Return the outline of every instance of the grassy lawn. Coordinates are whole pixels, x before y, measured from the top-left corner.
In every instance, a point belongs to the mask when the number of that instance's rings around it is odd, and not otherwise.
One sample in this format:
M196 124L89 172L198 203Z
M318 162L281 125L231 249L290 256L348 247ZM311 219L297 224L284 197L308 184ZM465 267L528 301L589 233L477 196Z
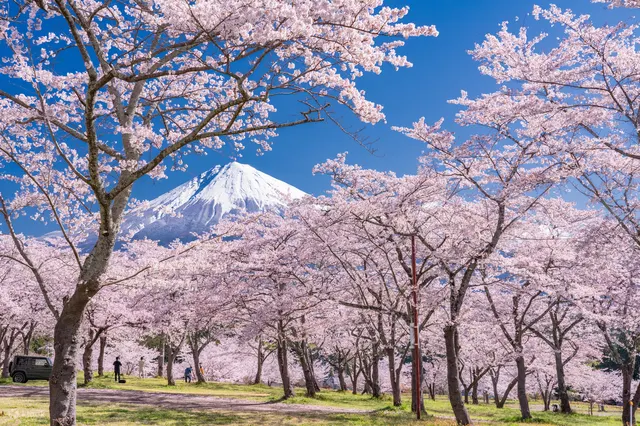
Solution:
M171 410L137 405L105 404L81 404L78 408L78 420L80 424L108 424L113 425L136 424L185 425L193 424L268 425L406 425L418 424L412 418L408 404L411 397L404 395L405 404L401 407L393 407L390 397L386 396L380 399L374 399L368 396L324 390L314 399L304 397L304 389L296 389L297 396L284 402L288 404L306 404L358 409L372 411L372 414L314 414L301 412L296 414L253 412ZM469 405L468 409L473 419L482 424L511 426L532 424L555 426L585 425L590 426L618 426L620 422L620 407L607 407L607 412L599 416L587 416L587 404L573 403L573 407L579 414L568 416L542 411L541 401L531 400L534 421L524 423L519 420L519 412L516 401L509 402L504 409L498 410L492 405ZM153 378L143 380L128 376L126 384L116 384L110 376L97 378L88 387L106 389L135 390L150 392L164 392L246 399L265 402L278 401L281 395L281 389L260 385L243 385L223 383L209 383L201 385L177 382L176 386L167 386L166 380ZM32 425L47 424L47 401L43 399L0 398L0 425ZM419 424L445 426L454 425L451 421L452 415L448 400L443 395L434 401L426 400L425 405L430 416ZM21 386L45 386L47 382L35 381Z
M350 425L359 426L370 425L375 426L416 425L453 426L452 421L433 419L418 423L412 420L410 414L405 412L383 412L369 415L317 414L309 414L301 413L297 415L254 412L194 411L190 410L170 410L139 406L116 404L79 404L77 411L77 419L79 425L124 425L137 424L160 425L260 425L268 426L285 425ZM18 425L25 426L48 425L48 400L39 398L0 398L0 425Z

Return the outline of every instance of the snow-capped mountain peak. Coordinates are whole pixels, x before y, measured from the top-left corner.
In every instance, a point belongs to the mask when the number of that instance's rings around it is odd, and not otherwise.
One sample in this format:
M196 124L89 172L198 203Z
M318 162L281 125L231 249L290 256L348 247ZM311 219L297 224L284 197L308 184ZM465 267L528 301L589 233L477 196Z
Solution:
M193 238L191 233L201 233L209 230L225 216L243 211L254 212L272 210L281 210L291 201L306 196L304 192L286 183L259 171L249 165L233 162L221 167L216 167L207 171L170 191L133 209L126 215L122 228L123 233L132 235L136 238L147 238L167 243L177 238L185 241Z

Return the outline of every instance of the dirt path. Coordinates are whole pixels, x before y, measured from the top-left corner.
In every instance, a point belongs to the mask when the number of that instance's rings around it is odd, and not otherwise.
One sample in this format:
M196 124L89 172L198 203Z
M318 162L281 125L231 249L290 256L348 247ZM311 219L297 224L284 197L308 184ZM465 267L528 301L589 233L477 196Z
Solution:
M238 399L188 394L148 392L129 390L93 389L79 388L77 396L78 402L97 403L137 404L180 410L186 409L203 410L249 411L257 411L298 414L302 412L309 413L352 413L359 414L371 412L365 410L324 406L276 403L269 403ZM48 387L8 386L0 386L0 397L39 397L48 398L49 394Z

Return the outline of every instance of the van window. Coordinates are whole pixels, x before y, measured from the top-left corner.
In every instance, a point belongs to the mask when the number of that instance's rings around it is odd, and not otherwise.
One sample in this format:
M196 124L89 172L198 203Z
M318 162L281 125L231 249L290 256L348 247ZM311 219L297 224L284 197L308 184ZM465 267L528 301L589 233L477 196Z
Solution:
M44 366L48 366L48 363L46 359L42 358L37 358L39 359L35 359L35 366L39 366L37 367Z

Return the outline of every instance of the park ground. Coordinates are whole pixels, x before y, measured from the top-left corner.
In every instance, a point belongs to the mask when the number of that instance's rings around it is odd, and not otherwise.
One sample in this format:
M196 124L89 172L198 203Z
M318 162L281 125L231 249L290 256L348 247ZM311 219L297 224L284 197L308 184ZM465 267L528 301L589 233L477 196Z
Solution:
M429 415L420 422L414 420L407 404L410 398L406 395L403 407L393 407L390 398L374 399L368 396L324 390L314 399L297 396L285 402L279 400L281 389L261 385L245 385L221 383L189 384L178 382L176 386L170 388L163 379L144 379L128 378L127 384L118 384L108 377L96 378L90 386L80 386L78 401L78 425L127 425L136 424L159 425L360 425L396 425L453 426L452 415L446 396L437 397L436 401L426 400L425 404ZM516 402L509 403L504 409L498 410L492 405L469 405L470 414L477 424L498 426L535 425L542 426L571 426L575 425L598 426L620 425L620 411L619 407L607 407L607 412L594 416L587 415L588 405L574 402L577 413L569 416L542 411L541 401L531 400L534 419L528 423L520 421ZM0 425L48 425L47 382L30 382L25 385L16 385L4 380L0 389ZM297 395L303 395L303 389L297 389Z

